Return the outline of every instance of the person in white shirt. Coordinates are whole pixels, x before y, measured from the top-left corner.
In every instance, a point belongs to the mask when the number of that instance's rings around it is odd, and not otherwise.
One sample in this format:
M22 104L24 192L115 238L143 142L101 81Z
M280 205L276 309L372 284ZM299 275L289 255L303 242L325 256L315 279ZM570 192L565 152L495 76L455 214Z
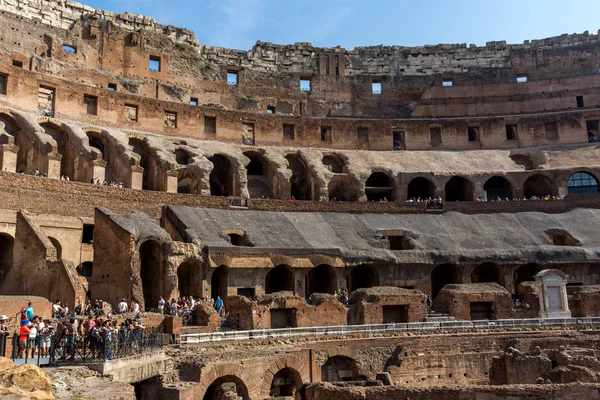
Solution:
M159 302L158 303L158 309L159 313L164 313L165 303L165 301L161 295Z
M126 299L122 299L122 300L118 305L118 309L119 313L123 313L127 312L128 306L125 300Z
M37 334L38 330L37 329L37 325L39 322L39 320L37 316L33 318L33 319L30 323L29 329L30 329L28 338L28 342L30 354L30 358L33 358L35 353L36 345Z
M52 306L53 312L53 317L55 318L59 318L61 313L61 309L60 302L58 299Z
M135 313L139 313L140 311L140 307L138 302L136 301L134 301L133 304L133 312Z

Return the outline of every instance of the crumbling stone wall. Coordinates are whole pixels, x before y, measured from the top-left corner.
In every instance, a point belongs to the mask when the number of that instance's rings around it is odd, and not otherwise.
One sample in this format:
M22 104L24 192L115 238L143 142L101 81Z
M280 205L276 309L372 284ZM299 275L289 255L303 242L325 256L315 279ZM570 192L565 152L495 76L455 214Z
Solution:
M488 304L486 315L483 319L505 319L513 317L513 304L510 293L503 287L495 283L482 283L480 284L453 284L447 285L443 288L435 299L434 306L436 312L447 313L460 320L471 320L474 315L476 304Z
M411 290L393 287L385 287L384 286L367 289L360 289L353 292L350 302L350 307L348 313L348 324L352 325L357 324L377 324L395 322L421 322L427 317L427 296L423 293L415 290ZM386 310L390 306L390 312L394 314L404 314L396 316L401 320L392 320L386 321ZM394 317L390 314L390 318Z

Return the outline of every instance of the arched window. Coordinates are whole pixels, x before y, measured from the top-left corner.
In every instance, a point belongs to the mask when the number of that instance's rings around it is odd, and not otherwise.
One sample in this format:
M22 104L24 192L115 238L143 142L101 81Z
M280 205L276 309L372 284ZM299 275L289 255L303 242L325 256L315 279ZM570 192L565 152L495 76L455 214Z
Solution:
M391 201L395 200L394 193L395 188L394 181L390 176L385 173L379 172L375 172L368 178L365 184L365 192L367 196L368 201L375 201L386 200Z
M588 173L584 172L577 172L570 177L568 181L568 194L599 194L599 189L598 182L595 177Z
M513 196L513 190L512 186L509 181L505 178L500 176L494 176L487 181L484 186L484 190L487 196L487 200L503 200L508 199L512 200Z

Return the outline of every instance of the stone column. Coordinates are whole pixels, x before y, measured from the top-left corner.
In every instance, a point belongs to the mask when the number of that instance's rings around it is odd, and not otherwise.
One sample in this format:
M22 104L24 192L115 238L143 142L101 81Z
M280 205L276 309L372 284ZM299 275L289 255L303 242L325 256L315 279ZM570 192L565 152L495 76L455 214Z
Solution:
M16 172L17 164L17 159L18 147L13 144L4 144L0 146L0 170L10 172Z

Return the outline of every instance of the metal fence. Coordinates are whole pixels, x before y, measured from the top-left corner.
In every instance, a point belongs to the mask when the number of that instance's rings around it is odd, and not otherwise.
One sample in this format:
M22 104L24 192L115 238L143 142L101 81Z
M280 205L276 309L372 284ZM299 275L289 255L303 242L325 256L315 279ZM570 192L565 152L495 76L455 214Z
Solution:
M18 333L13 336L13 344L10 355L11 360L18 365L26 363L40 365L53 365L62 362L87 362L111 360L130 356L154 350L163 346L163 328L162 326L155 328L142 328L130 330L126 329L103 331L98 334L82 336L65 334L57 335L53 334L43 335L38 335L33 339L20 342Z
M432 331L447 332L464 330L481 329L498 330L514 328L528 328L573 327L579 329L589 328L600 325L600 317L589 317L585 318L537 319L518 319L496 320L432 322L408 323L399 323L368 325L354 325L319 327L274 329L243 331L234 331L194 334L181 334L181 344L188 344L218 341L253 340L262 340L272 338L291 338L305 336L348 335L359 333L387 333L425 331Z

